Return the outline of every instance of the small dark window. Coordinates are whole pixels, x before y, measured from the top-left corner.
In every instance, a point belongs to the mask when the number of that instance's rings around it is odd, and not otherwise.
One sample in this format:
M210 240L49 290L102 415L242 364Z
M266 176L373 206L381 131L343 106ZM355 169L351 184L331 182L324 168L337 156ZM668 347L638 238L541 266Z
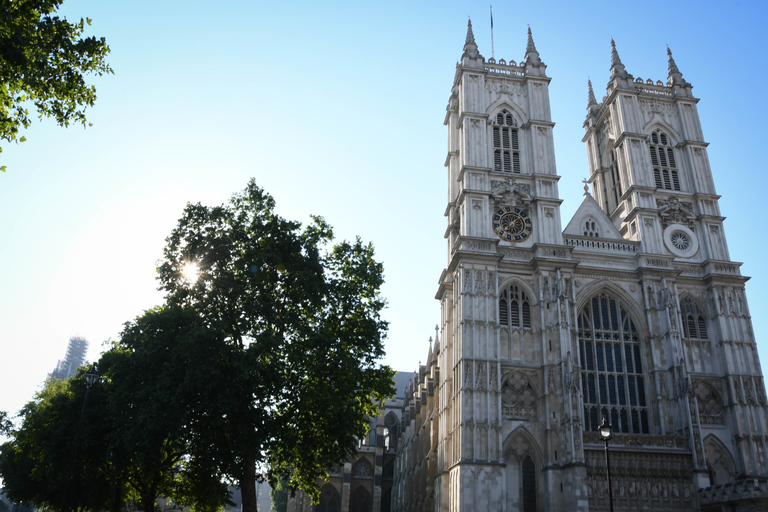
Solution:
M523 462L522 469L522 490L523 512L536 512L536 468L534 463L530 456L526 456Z

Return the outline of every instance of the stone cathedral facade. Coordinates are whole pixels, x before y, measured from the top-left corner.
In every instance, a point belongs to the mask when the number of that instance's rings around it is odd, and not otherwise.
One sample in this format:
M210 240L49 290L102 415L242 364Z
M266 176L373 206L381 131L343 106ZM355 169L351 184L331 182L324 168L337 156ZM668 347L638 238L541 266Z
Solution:
M768 510L768 409L740 264L731 260L693 90L668 52L669 73L666 82L636 79L626 71L612 42L611 74L603 100L597 102L590 82L585 132L589 171L583 203L563 230L546 71L529 32L524 62L485 59L477 49L470 24L447 108L447 266L440 278L437 296L442 305L441 326L425 363L411 378L400 415L390 510L395 511L603 511L609 508L604 448L596 430L604 416L615 433L609 448L615 510L672 511Z

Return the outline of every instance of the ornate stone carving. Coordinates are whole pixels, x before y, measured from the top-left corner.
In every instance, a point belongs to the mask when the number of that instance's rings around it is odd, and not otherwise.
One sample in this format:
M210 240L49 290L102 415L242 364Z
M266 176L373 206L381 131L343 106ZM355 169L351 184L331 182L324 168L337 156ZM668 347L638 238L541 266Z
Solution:
M506 206L520 206L528 208L532 199L530 191L530 185L518 183L515 178L511 177L503 180L491 180L491 193L493 197L495 207Z
M486 294L487 288L486 284L487 274L485 271L479 270L475 270L475 276L474 283L475 281L474 292L477 295L482 295Z
M476 389L485 389L486 385L486 379L485 362L477 362L477 372L475 384Z
M576 380L572 354L568 350L565 360L563 364L563 386L564 390L578 391L578 384Z
M464 383L464 387L471 389L473 380L472 375L473 374L472 369L472 362L466 362L465 364Z
M368 478L372 476L372 469L370 464L367 460L363 459L359 459L353 468L352 473L354 477L359 478Z
M523 251L519 250L509 249L501 246L497 246L497 252L505 259L510 259L527 261L531 259L532 255L530 252Z
M463 272L463 276L464 280L463 285L463 289L464 293L471 293L472 289L472 270L464 268Z
M755 405L755 400L753 388L752 383L752 379L749 377L743 377L743 384L745 395L745 402L749 405Z
M614 498L617 508L639 510L697 510L693 501L692 462L689 455L636 452L615 452L611 454L612 477L614 489ZM605 510L608 506L608 491L605 476L605 461L603 451L595 450L586 451L587 474L592 486L592 492L588 495L590 510Z
M519 458L530 450L530 446L523 436L518 435L510 444L509 447L510 451L514 452Z
M701 381L694 386L694 390L699 413L699 420L701 424L708 425L721 425L725 424L724 409L722 402L711 385L705 382Z
M513 372L505 378L502 388L502 412L504 416L518 416L531 417L535 415L536 409L535 407L537 398L536 393L527 377L522 372Z
M496 381L496 364L491 362L488 363L487 382L487 390L495 390L498 392Z
M669 199L656 201L663 226L665 227L671 224L679 224L686 225L693 230L695 217L692 211L692 203L680 202L677 197L670 197Z

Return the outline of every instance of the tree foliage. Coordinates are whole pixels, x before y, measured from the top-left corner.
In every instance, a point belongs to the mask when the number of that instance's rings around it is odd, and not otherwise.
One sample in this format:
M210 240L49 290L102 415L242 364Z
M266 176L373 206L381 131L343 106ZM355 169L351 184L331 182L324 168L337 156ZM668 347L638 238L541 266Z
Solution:
M280 477L271 488L270 492L271 504L271 512L287 512L287 504L289 491L287 487L287 482Z
M104 38L83 37L85 26L90 24L90 19L81 19L73 24L55 13L64 0L9 0L0 3L0 138L9 142L17 140L20 128L27 128L31 123L29 107L33 106L39 117L52 117L61 126L69 126L70 122L87 126L86 109L94 105L96 98L95 86L86 83L84 75L91 74L101 75L113 72L105 60L109 50Z
M115 466L120 469L119 477L127 486L126 500L138 502L146 512L153 512L158 496L173 498L176 502L195 506L196 510L220 507L229 496L218 474L198 475L191 479L185 459L188 453L188 411L191 406L198 407L199 396L188 392L190 382L200 377L195 373L203 363L199 360L208 346L215 345L215 331L203 327L196 313L181 308L161 307L148 311L133 321L126 323L119 340L101 358L98 364L108 391L105 419L112 421L111 436L106 440Z
M0 411L0 436L6 436L11 434L13 428L13 424L9 417L8 413L4 411Z
M84 421L77 452L77 461L73 460L78 427L87 388L81 374L66 381L51 381L32 401L25 405L19 415L23 419L20 428L12 433L12 439L0 446L0 471L4 484L4 491L11 501L59 510L67 510L68 506L95 509L110 509L112 492L111 470L106 447L101 441L106 437L108 426L97 420L98 410L104 406L105 397L102 389L94 388L89 398L92 408L85 411Z
M201 398L188 390L198 388L196 372L207 363L207 347L215 345L215 331L204 327L195 311L164 307L151 310L126 325L120 337L100 359L96 366L102 375L101 382L91 388L88 407L83 407L86 387L82 377L61 381L51 381L41 393L21 411L22 424L19 430L12 432L12 440L0 447L0 472L9 496L14 500L60 510L76 507L97 510L119 510L124 502L134 502L147 512L154 512L156 499L161 495L201 512L218 510L228 499L228 491L219 473L194 473L188 467L188 409ZM85 418L75 461L74 457L77 427L81 412Z
M373 247L358 240L332 245L332 229L318 216L306 227L276 215L274 199L251 181L243 192L235 195L228 204L216 207L189 204L167 242L158 276L169 303L194 307L208 325L227 336L219 349L229 356L221 360L228 372L212 379L215 389L206 386L199 391L219 398L205 414L200 413L195 421L196 460L210 463L240 483L245 511L255 510L255 480L258 474L289 476L289 485L317 496L316 480L327 476L327 469L348 457L368 428L368 418L377 413L377 403L393 393L392 370L379 364L387 325L379 316L385 304L379 290L383 282L382 265L374 260ZM184 266L193 262L201 269L195 282L184 279Z

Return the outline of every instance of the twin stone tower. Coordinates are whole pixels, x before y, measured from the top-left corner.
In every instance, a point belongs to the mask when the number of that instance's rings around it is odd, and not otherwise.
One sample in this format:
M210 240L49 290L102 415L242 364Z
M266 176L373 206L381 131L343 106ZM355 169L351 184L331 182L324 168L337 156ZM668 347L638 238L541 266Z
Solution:
M720 510L727 504L745 510L768 510L768 419L765 390L739 263L731 261L695 97L668 50L669 75L666 82L636 79L626 71L612 41L611 74L604 99L598 102L589 83L588 112L584 125L591 189L566 227L562 227L546 69L529 33L524 62L485 59L478 51L470 23L447 109L447 266L440 277L437 297L442 306L440 336L406 391L397 444L391 511L608 511L604 445L596 429L605 417L612 426L611 467L615 510Z

